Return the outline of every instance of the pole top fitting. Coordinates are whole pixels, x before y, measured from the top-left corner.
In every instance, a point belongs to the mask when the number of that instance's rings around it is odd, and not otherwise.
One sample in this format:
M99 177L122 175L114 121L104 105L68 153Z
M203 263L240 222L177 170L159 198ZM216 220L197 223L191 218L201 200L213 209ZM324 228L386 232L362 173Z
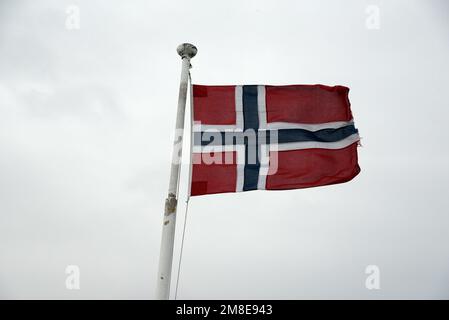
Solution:
M177 47L177 51L179 55L183 58L187 58L190 59L194 57L197 53L197 48L193 45L189 43L183 43Z

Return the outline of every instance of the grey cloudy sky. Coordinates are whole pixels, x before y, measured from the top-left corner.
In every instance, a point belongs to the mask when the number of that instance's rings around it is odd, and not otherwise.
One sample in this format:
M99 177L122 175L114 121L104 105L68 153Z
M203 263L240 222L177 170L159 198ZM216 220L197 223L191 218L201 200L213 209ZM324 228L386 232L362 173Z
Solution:
M277 192L261 191L200 197L191 200L178 298L292 299L307 298L449 298L449 145L447 87L449 83L449 5L445 0L295 1L141 1L57 0L24 1L0 0L0 298L125 298L150 299L154 297L164 201L166 195L181 62L175 51L178 44L187 41L196 44L200 52L192 61L195 84L339 84L349 86L353 112L365 146L359 150L361 174L350 183L312 189ZM66 265L79 265L81 290L66 290ZM380 270L380 290L367 290L365 267L376 264ZM66 29L67 6L76 5L80 11L80 29ZM379 28L373 28L372 12L379 8ZM184 169L180 198L185 200L186 178ZM181 204L178 231L183 221Z

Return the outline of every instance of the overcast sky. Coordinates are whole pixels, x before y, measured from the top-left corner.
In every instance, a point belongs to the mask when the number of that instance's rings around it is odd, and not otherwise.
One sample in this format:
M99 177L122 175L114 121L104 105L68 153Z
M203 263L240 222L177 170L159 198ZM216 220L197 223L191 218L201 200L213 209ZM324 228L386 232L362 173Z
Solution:
M198 55L192 60L194 84L338 84L350 87L351 106L364 147L358 149L362 173L349 183L311 189L276 192L262 191L191 198L178 297L186 299L247 298L261 299L340 298L382 299L399 298L449 298L449 154L447 122L449 115L449 4L443 0L240 1L117 1L84 0L32 1L0 0L0 298L97 298L154 299L164 202L167 192L181 62L175 50L178 44L189 41L198 47ZM66 289L66 265L77 265L80 269L80 290ZM380 271L380 290L368 290L365 285L368 265L377 265ZM182 174L178 228L181 232L187 181ZM79 30L71 19L79 8ZM177 265L179 236L174 260Z

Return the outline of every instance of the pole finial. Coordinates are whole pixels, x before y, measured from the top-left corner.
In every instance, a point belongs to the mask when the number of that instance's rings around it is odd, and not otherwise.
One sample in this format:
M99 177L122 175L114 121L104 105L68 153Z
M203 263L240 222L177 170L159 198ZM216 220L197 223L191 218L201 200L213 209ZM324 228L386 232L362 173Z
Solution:
M183 58L187 58L190 59L194 57L197 53L197 48L193 45L189 43L183 43L177 47L177 51L179 55Z

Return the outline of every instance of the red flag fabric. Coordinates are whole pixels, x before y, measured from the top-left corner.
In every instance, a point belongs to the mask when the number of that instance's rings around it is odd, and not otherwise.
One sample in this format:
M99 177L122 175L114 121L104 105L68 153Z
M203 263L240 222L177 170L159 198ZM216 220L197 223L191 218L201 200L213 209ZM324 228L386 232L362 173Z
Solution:
M278 190L314 187L345 182L354 178L360 171L357 156L357 148L360 137L355 127L348 97L349 88L342 86L305 85L270 86L266 85L221 86L193 85L193 123L192 170L190 194L194 196L217 193L257 190Z

